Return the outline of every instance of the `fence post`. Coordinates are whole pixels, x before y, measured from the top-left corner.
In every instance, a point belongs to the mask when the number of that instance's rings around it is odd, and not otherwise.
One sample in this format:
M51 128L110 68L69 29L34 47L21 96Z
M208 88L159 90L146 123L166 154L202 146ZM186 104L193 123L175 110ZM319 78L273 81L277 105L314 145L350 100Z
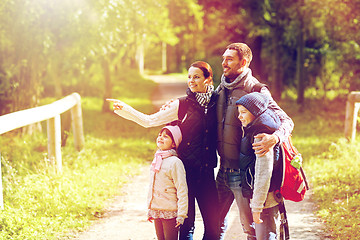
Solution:
M84 144L83 122L82 119L81 100L80 94L74 93L74 95L77 99L77 104L72 108L71 109L71 114L73 133L74 137L74 141L75 149L79 151L83 148Z
M345 132L345 136L347 139L352 141L355 140L356 133L356 129L357 117L360 107L360 92L352 92L348 95L348 99L346 105L345 129L344 132Z
M56 168L59 173L63 172L62 171L62 166L61 145L61 122L60 115L57 115L53 118L51 118L47 120L48 145L48 156L52 164L56 164Z
M3 194L3 190L2 177L1 163L2 161L1 162L2 157L1 156L1 151L0 154L0 209L3 210L4 208Z

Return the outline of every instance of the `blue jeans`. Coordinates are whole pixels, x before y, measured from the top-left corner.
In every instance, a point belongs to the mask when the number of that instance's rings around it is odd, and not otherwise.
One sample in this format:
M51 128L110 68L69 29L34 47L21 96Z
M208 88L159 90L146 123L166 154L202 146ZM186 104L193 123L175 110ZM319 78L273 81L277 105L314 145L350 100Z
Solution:
M244 232L247 236L247 240L256 240L255 231L255 225L253 222L249 199L243 197L241 187L240 174L240 170L231 172L226 171L221 168L220 167L216 180L219 197L219 201L220 227L221 225L220 234L220 239L224 239L225 232L227 227L226 216L235 198L239 210L240 220Z

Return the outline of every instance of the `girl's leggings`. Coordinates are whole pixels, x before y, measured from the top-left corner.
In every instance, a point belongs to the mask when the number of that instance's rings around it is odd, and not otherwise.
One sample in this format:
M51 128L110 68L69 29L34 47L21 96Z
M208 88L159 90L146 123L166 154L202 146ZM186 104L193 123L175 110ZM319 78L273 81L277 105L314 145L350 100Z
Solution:
M170 219L165 219L157 218L159 219L154 219L154 221L156 233L158 240L177 240L178 238L178 234L179 228L176 228L176 218Z

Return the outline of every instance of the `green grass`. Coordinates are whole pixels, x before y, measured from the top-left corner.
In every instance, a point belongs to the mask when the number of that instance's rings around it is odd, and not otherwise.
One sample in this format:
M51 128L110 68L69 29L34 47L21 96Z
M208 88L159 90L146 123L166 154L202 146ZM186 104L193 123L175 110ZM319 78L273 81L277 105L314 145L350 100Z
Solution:
M101 217L106 200L121 193L121 188L137 171L140 165L149 164L155 149L155 139L159 128L145 129L112 113L101 113L103 99L86 97L82 101L84 122L85 142L84 150L77 152L74 148L71 132L66 145L62 148L63 174L56 174L54 168L47 158L47 141L45 133L21 137L12 132L0 136L0 143L5 210L0 211L0 239L65 239L72 236L74 232L82 231L95 219ZM348 143L343 137L345 112L343 99L337 99L327 102L309 100L302 111L292 100L279 103L295 122L293 137L294 144L302 154L304 159L304 167L314 193L313 198L318 208L316 213L325 222L327 229L335 239L356 239L360 228L360 190L360 136L355 143ZM141 90L141 96L132 96L128 93L122 95L119 87L113 97L126 101L138 109L148 113L153 112L149 98L154 83L145 82L137 93ZM43 103L49 103L54 99L44 99ZM138 84L130 84L133 89Z
M101 113L103 99L84 97L82 101L85 142L84 148L79 153L75 150L71 132L66 145L62 150L63 174L57 174L54 167L47 158L47 140L46 133L38 133L32 136L18 136L16 131L0 136L0 143L4 200L4 210L0 211L0 239L52 239L67 238L75 232L84 230L94 219L102 216L104 205L109 198L121 194L121 186L130 180L133 175L138 173L139 166L152 160L158 128L146 129L119 117L112 112ZM139 110L146 112L154 111L148 98L155 84L151 82L144 82L141 87L142 95L131 98L128 93L120 99L130 103ZM54 99L44 99L43 103L49 103ZM47 129L44 122L43 129ZM132 83L129 88L134 88Z
M302 112L291 104L287 103L282 105L293 119L295 123L295 128L293 134L294 144L303 155L304 161L304 167L311 185L313 192L313 199L316 203L317 207L317 214L323 221L330 235L335 239L357 239L360 231L360 189L360 142L359 129L357 140L351 143L344 139L345 100L341 99L336 99L327 102L317 101L309 101Z

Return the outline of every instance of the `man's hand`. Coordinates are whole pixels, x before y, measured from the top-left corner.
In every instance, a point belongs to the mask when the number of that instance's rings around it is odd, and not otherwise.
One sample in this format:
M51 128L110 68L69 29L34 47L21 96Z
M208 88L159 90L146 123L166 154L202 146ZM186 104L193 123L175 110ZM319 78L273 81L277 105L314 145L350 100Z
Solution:
M252 144L254 151L255 149L255 154L259 154L260 156L264 156L265 154L269 152L269 150L275 146L278 142L279 141L278 137L274 134L270 134L263 133L255 135L255 138L261 138L261 141Z
M262 223L263 221L264 220L260 219L260 216L261 212L254 212L252 213L253 217L253 221L258 224Z

